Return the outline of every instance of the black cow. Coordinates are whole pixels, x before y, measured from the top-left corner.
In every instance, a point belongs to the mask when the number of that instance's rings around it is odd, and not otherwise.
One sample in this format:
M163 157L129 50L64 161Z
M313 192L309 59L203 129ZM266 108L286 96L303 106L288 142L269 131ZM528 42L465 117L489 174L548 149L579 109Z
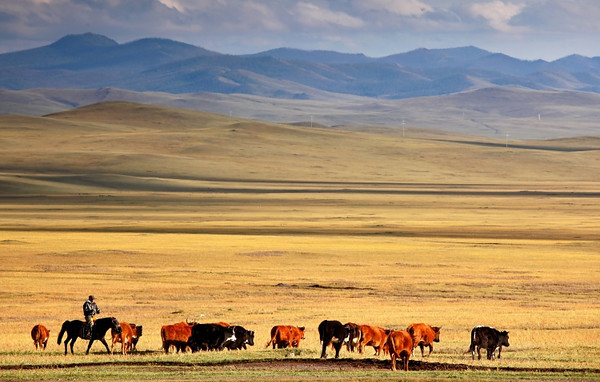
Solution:
M201 350L223 350L224 343L229 340L234 341L236 339L233 327L226 327L216 324L197 324L192 327L191 334L187 343L193 352Z
M479 361L482 357L480 352L481 348L485 348L487 352L487 359L490 360L494 359L495 348L499 348L498 357L500 360L501 354L502 346L510 347L508 340L509 338L508 331L499 331L494 328L486 326L477 326L471 330L471 342L469 352L471 352L473 361L475 358L475 350L477 350Z
M255 332L247 330L241 326L231 326L234 330L235 335L235 339L231 340L227 340L224 344L224 347L230 350L236 350L247 349L246 344L252 346L254 345L254 336Z
M322 344L322 349L321 358L327 358L326 349L329 344L332 344L336 352L335 359L339 358L339 353L341 348L344 341L349 335L349 328L346 327L338 321L331 321L325 320L320 323L318 329L319 333Z

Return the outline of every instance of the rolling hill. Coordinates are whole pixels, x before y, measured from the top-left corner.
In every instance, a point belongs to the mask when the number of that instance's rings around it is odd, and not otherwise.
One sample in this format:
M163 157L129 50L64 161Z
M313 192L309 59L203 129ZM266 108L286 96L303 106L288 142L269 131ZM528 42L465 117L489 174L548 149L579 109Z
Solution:
M291 123L304 122L306 126L319 124L332 127L342 126L347 129L352 125L357 130L377 129L399 135L404 129L408 137L415 128L443 130L451 134L462 134L482 136L505 140L508 133L510 140L561 138L583 136L597 136L600 132L597 122L600 118L600 94L566 91L539 91L520 88L490 87L446 95L395 100L387 100L353 96L342 96L324 92L316 100L290 100L238 94L196 93L176 94L161 92L136 92L114 88L88 89L33 89L18 91L0 90L0 114L19 114L37 116L53 113L104 101L115 101L119 100L217 113L262 121Z
M527 189L534 178L536 184L560 184L564 186L574 182L595 185L594 174L600 173L598 138L532 142L505 147L503 140L453 135L427 130L413 130L411 138L387 134L383 131L357 132L266 123L209 113L124 102L104 102L44 117L0 116L0 139L5 149L0 152L2 193L20 195L45 193L128 192L142 191L163 192L210 192L211 187L229 187L231 192L243 192L246 183L256 190L265 187L265 192L303 190L307 193L316 184L322 192L330 186L357 188L374 186L399 185L453 184L457 186L510 184Z

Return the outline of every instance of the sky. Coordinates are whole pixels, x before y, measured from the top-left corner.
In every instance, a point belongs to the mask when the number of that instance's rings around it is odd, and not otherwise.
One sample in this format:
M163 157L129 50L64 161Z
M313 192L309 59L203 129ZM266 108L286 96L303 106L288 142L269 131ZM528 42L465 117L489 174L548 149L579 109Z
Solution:
M543 59L549 61L574 54L592 57L600 56L600 0L108 0L0 0L0 53L29 49L50 44L68 34L97 33L122 43L150 37L166 38L229 54L247 54L283 47L311 50L331 50L348 53L362 53L371 57L381 57L421 48L431 49L472 46L526 60Z

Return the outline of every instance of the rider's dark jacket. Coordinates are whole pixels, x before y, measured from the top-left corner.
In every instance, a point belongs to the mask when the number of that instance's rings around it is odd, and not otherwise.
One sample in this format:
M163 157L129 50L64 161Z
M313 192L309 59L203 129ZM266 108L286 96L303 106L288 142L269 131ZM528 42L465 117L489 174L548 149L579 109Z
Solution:
M88 298L83 305L83 310L84 316L92 316L96 315L100 313L100 309L97 307L96 303L91 301Z

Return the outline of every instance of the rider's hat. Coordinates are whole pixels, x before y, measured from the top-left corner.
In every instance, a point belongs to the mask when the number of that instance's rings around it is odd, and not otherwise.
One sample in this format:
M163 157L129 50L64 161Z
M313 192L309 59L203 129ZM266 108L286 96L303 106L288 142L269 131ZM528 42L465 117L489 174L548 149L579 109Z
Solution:
M90 295L89 298L89 300L95 300L95 297L92 295Z

